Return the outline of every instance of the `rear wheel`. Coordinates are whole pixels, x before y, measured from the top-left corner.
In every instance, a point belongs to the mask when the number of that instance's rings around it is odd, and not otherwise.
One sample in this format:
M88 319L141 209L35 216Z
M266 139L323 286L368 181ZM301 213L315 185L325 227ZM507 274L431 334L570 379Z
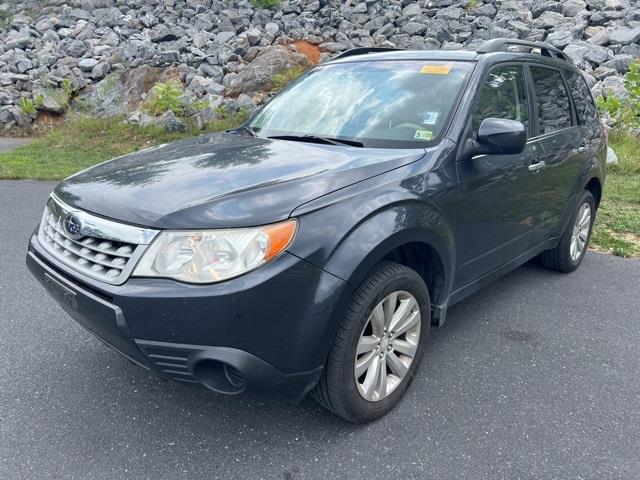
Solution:
M568 273L574 271L581 263L586 253L592 230L596 210L593 196L589 191L585 191L582 196L575 211L571 221L565 230L559 241L558 245L553 249L543 252L540 256L541 263L546 267L555 270Z
M350 422L364 422L372 420L385 414L396 405L413 378L423 355L424 345L430 329L430 302L428 290L421 277L415 271L396 263L382 261L356 291L339 326L339 330L320 381L311 395L322 405Z

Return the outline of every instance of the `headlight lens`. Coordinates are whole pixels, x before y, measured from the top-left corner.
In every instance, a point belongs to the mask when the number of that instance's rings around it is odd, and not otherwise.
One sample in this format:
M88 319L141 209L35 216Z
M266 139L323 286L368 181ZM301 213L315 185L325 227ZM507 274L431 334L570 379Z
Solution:
M293 239L297 228L297 223L294 219L284 222L263 227L220 230L190 231L164 231L156 238L142 257L133 274L135 276L171 278L190 283L211 283L218 282L241 275L269 261L286 249Z

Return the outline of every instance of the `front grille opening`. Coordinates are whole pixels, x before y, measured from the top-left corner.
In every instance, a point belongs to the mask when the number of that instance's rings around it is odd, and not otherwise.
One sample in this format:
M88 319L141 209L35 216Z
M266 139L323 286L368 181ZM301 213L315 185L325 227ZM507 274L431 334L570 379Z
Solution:
M57 215L47 206L38 237L41 243L53 255L64 263L86 275L110 283L118 283L122 281L127 267L138 245L128 243L109 240L88 236L76 239L72 238L63 230L63 218Z
M238 394L245 390L246 386L246 382L244 377L238 369L224 362L211 359L205 359L196 363L193 368L193 375L205 386L216 392L229 395Z

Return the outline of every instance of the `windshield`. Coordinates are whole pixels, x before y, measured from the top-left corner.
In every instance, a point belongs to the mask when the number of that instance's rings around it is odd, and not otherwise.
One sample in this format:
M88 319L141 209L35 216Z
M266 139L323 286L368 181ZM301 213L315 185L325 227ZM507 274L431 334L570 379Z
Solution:
M322 137L356 142L366 147L399 148L420 148L436 141L446 124L463 86L473 66L472 62L413 61L374 61L334 64L318 67L292 84L279 94L258 113L248 126L261 137Z

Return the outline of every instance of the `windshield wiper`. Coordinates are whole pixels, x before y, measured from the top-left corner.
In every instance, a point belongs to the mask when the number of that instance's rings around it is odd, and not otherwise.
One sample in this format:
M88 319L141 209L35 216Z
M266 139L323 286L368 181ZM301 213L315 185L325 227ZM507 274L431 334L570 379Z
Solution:
M314 135L277 135L266 137L272 139L288 140L295 141L299 141L315 143L321 143L335 145L347 145L357 147L364 147L363 143L356 141L352 140L348 140L318 136Z
M249 134L249 135L253 137L257 137L258 136L256 132L249 126L242 126L238 128L237 127L236 132L245 132Z

